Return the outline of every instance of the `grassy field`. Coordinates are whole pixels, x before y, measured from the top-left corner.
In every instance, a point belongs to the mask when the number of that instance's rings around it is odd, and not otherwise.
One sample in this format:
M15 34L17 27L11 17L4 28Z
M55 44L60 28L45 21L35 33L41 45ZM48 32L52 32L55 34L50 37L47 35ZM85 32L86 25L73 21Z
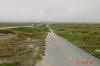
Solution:
M34 23L2 23L4 22L0 23L0 28L3 27L10 27L23 26L30 26Z
M48 31L49 31L47 27L45 26L47 25L40 25L42 26L32 27L22 27L18 28L6 29L0 29L0 66L36 66L34 65L38 62L37 61L41 60L43 55L44 55L45 45L45 39Z
M49 26L54 30L55 33L61 36L70 41L74 44L83 49L95 56L99 58L100 58L100 24L53 24Z

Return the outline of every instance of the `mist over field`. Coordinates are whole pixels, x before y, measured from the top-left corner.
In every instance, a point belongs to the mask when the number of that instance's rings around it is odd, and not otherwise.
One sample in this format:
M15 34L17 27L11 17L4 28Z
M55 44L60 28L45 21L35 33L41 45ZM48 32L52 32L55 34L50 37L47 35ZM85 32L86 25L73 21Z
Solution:
M87 22L89 23L94 22L98 22L99 24L100 20L100 0L0 0L0 22L67 22L65 23L70 22Z

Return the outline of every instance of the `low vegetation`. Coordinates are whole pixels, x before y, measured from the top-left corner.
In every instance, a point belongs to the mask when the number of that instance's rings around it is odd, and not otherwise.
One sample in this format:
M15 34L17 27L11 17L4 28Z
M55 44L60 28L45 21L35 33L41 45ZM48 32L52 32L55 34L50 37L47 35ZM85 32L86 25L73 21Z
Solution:
M7 33L12 33L14 32L9 29L0 29L0 33L9 34Z
M95 56L99 58L100 58L100 24L54 24L49 26L54 30L55 33L63 37L72 42L74 42L72 43L83 49Z
M0 64L0 66L15 66L19 64L15 62L11 63L6 63Z
M0 22L0 28L3 27L12 27L25 26L31 26L33 24L31 23L6 23L2 22L1 24Z
M42 26L30 27L23 27L8 29L0 29L0 66L36 66L34 65L38 62L37 61L41 60L43 55L46 55L44 54L45 46L45 39L48 31L49 31L47 27L45 26L47 25L40 25Z

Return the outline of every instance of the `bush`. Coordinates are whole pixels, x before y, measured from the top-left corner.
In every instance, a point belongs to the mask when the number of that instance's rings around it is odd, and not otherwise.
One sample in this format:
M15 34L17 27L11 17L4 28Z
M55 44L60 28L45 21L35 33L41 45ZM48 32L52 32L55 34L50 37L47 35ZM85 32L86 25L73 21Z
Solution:
M9 29L0 29L0 33L9 34L7 33L12 33L14 32Z
M16 66L20 63L16 62L12 62L14 63L6 63L0 64L0 66Z

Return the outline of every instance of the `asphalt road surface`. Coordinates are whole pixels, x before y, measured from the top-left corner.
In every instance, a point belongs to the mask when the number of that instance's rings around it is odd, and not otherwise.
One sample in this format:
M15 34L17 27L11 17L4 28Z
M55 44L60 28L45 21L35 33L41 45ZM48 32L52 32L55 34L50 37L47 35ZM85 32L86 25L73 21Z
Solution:
M98 59L88 53L74 45L68 41L63 38L58 36L53 33L53 32L52 30L49 34L48 32L48 35L46 39L46 56L43 57L42 66L100 66L100 59Z

